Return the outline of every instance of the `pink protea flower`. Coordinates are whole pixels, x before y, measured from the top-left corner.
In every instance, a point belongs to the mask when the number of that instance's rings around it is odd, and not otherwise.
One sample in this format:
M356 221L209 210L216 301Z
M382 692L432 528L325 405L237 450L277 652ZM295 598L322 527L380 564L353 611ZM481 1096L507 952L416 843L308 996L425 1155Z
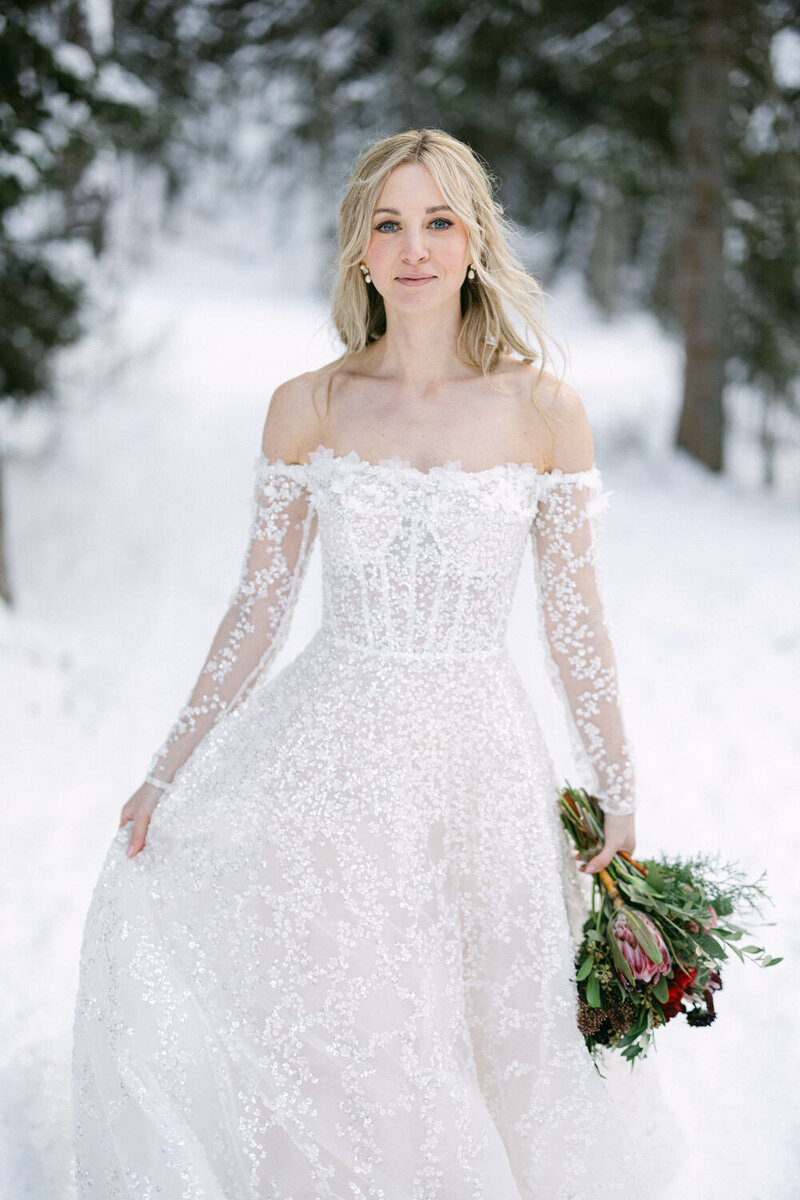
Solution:
M628 965L635 980L641 980L649 984L658 982L660 977L669 973L672 965L670 955L662 934L653 921L643 913L636 912L629 921L627 909L621 908L616 912L611 921L611 930L623 957ZM635 928L641 924L652 937L661 954L661 961L655 964L643 950L632 924Z
M713 906L709 904L707 907L708 921L702 925L703 931L713 928L718 925L718 919L717 914Z
M698 933L701 929L704 933L718 925L718 920L717 913L710 903L707 907L707 920L700 926L694 921L690 919L687 923L687 927L691 932Z

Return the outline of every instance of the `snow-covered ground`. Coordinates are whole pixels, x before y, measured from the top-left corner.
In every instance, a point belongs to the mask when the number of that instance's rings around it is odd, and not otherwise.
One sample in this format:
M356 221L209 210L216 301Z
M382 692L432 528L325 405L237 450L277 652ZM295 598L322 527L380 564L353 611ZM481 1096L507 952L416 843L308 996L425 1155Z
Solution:
M192 685L236 577L247 530L252 468L269 397L277 382L334 356L322 304L296 290L291 251L247 253L215 224L196 221L161 241L131 276L115 318L76 355L64 381L66 412L59 437L33 461L14 463L8 471L6 503L15 609L0 612L0 729L4 803L1 856L3 989L0 993L0 1196L8 1200L61 1200L69 1195L69 1069L72 1016L82 924L99 867L126 801ZM640 800L637 853L720 851L754 878L765 868L775 904L755 939L786 961L766 970L734 961L726 968L716 1024L697 1030L677 1020L661 1033L656 1054L664 1090L684 1129L688 1158L669 1196L701 1195L708 1200L789 1200L800 1195L800 1126L797 1103L800 886L797 787L800 771L796 681L800 676L797 503L710 476L668 449L680 384L680 351L641 316L607 326L596 321L577 288L564 285L552 299L551 315L557 335L569 333L570 379L582 394L595 429L597 458L613 496L607 520L604 572L629 729L637 754ZM525 560L509 635L559 761L566 767L566 738L535 648L531 564ZM289 640L273 670L297 652L319 620L319 564L316 552ZM648 1196L647 1182L632 1180L632 1194Z

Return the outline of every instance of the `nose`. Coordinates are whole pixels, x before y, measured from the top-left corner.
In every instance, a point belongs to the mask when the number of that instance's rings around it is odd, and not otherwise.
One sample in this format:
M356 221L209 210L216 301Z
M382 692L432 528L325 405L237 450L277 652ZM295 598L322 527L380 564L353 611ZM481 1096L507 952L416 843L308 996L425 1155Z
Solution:
M421 232L414 229L410 228L406 231L406 235L402 249L402 256L404 261L415 265L428 257L428 253L423 240Z

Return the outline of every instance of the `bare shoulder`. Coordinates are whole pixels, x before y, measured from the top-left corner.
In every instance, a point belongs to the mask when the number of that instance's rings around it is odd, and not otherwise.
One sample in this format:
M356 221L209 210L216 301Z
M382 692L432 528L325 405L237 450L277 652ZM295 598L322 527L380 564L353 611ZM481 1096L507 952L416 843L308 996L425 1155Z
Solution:
M537 366L530 367L530 381L534 387L533 396L538 407L550 424L552 431L551 449L548 458L547 470L560 469L566 472L575 472L585 470L592 466L594 461L594 445L588 416L580 394L574 387L550 372L544 370L539 377Z
M540 370L538 364L509 357L503 358L499 370L518 402L519 452L529 460L541 464L540 469L546 471L558 468L567 473L588 469L594 462L593 440L584 404L576 389L549 370Z
M286 462L298 462L306 459L308 451L315 448L319 442L321 430L319 396L324 393L323 379L327 377L323 369L306 372L281 383L272 393L265 421L262 439L262 453L269 459L281 459Z

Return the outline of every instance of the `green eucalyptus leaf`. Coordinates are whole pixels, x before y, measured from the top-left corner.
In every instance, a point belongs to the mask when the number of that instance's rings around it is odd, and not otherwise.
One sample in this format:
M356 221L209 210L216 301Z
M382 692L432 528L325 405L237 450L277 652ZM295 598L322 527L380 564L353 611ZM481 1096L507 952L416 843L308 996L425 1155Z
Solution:
M646 865L648 870L647 879L647 884L657 891L661 890L663 886L663 871L659 865L650 860Z
M601 999L599 982L593 973L587 978L586 995L587 1002L592 1008L597 1008L601 1007Z
M710 954L714 957L723 959L727 957L727 952L721 943L707 932L701 932L696 937L697 942Z
M653 992L657 999L663 1004L667 1002L669 996L669 992L667 978L662 975L653 987Z

